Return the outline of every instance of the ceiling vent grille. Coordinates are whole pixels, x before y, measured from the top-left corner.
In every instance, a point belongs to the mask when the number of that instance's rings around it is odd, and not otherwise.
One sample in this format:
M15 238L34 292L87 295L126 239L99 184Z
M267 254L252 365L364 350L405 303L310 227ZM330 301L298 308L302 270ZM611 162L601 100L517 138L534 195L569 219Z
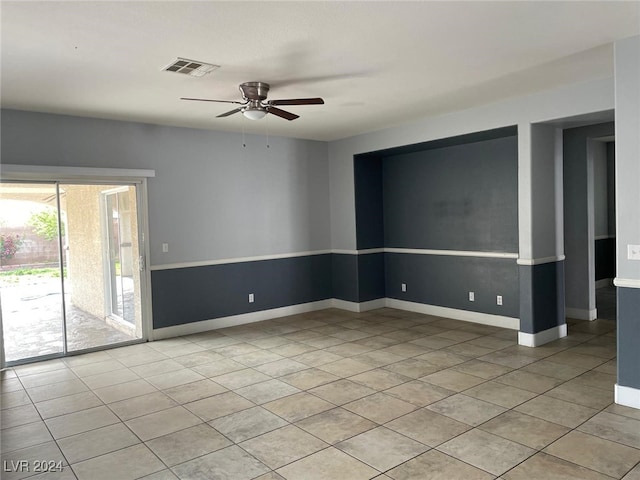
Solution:
M212 72L220 66L179 57L177 59L162 69L165 71L173 72L197 77L201 77Z

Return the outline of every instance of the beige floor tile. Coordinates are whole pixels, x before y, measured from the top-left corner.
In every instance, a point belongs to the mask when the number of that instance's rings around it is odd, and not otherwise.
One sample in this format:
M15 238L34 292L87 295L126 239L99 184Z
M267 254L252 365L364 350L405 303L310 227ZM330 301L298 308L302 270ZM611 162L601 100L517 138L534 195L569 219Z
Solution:
M222 360L224 357L216 352L209 350L205 350L186 355L175 357L172 359L185 367L192 367L216 361Z
M270 337L270 338L263 340L263 342L268 340L273 341L276 339L286 343L275 345L272 347L261 347L264 348L268 348L272 352L287 358L292 357L316 350L315 347L301 343L295 342L289 342L288 340L281 337ZM257 341L252 343L256 344L260 341Z
M444 338L440 338L435 336L429 336L421 338L408 342L413 344L436 350L444 348L460 342L461 341Z
M326 348L325 351L339 355L343 357L351 357L359 355L364 354L373 350L373 348L359 343L350 342L346 342ZM351 331L347 331L347 333L352 333Z
M182 406L175 407L135 418L124 423L140 438L145 441L196 425L201 423L201 419L194 415Z
M129 369L122 369L89 376L82 378L83 382L91 389L97 389L103 387L124 383L139 379L139 376Z
M336 447L363 462L373 467L382 472L394 467L426 451L430 448L392 430L382 427L378 427L351 438L336 445Z
M638 464L638 465L626 474L622 479L623 480L640 480L640 464Z
M431 450L387 472L387 475L395 480L451 480L455 479L474 480L492 480L494 476L470 465L435 450Z
M435 447L463 433L471 428L470 426L426 409L421 409L398 418L386 424L387 428L391 429L431 447Z
M285 478L275 472L272 471L265 474L255 478L254 480L286 480Z
M166 465L173 466L178 464L232 445L232 442L219 433L213 428L206 424L200 424L169 434L150 440L146 444Z
M432 411L449 417L472 426L476 426L489 420L494 417L499 415L506 410L499 406L474 398L461 394L457 394L425 407Z
M407 358L405 360L382 367L388 370L411 378L416 379L433 373L441 370L441 367L432 364L426 361L415 358Z
M290 425L259 436L243 442L240 445L242 448L272 469L276 469L314 453L326 447L326 443L314 437L295 426Z
M221 417L209 422L210 425L233 441L237 443L241 442L287 425L286 421L276 415L261 407L255 407L237 412L227 416Z
M505 366L512 368L520 368L535 362L539 360L539 359L533 356L510 352L505 350L499 350L478 358L480 360Z
M82 365L71 366L71 370L79 377L82 378L88 376L122 369L127 368L120 362L114 359L109 359L102 361L89 363Z
M465 342L449 346L442 350L448 352L461 355L472 358L480 357L489 354L495 350L491 348L487 348Z
M273 362L272 362L255 367L255 369L263 373L272 377L279 377L304 370L308 369L310 367L303 363L287 358Z
M318 397L305 392L299 393L263 404L263 407L290 422L296 422L305 418L322 412L334 408L334 405Z
M593 388L602 389L609 392L614 389L616 382L616 375L599 372L591 370L575 378L573 382L582 384L588 387Z
M217 353L226 357L233 357L241 355L247 354L261 350L261 348L251 344L244 342L239 343L218 348L214 350Z
M513 370L511 367L479 360L471 360L452 367L452 370L454 370L467 374L482 378L486 380L490 380L505 374Z
M227 392L209 397L183 405L193 413L201 418L205 421L209 421L221 417L249 408L254 407L253 403L233 392Z
M452 391L459 392L485 382L486 380L482 378L457 371L452 369L448 369L433 373L429 375L419 378L423 381Z
M250 480L268 472L270 469L237 446L234 445L194 459L174 467L173 471L182 479L198 480L227 479Z
M395 363L400 361L405 360L405 357L393 354L394 353L379 350L375 350L353 357L354 359L371 365L375 367L379 367Z
M543 395L541 395L516 407L515 410L533 416L561 425L571 428L574 428L587 420L597 413L597 410L564 401Z
M10 428L3 429L1 434L2 442L0 442L0 449L2 453L21 449L48 442L54 440L44 422L40 421Z
M0 414L0 428L4 429L30 423L36 422L41 420L38 410L31 404L25 404L27 405L18 406L7 409L3 409Z
M341 405L372 394L377 391L346 379L335 381L309 390L309 392L326 400L336 405Z
M385 423L393 419L419 408L412 404L383 393L377 393L343 405L343 407L348 410L379 424Z
M190 369L184 368L180 370L176 370L158 375L151 376L146 378L147 381L158 389L165 389L205 379L204 376Z
M236 356L231 359L234 361L240 363L248 367L253 367L267 363L283 359L284 357L267 350L259 350L254 352Z
M439 446L438 450L495 475L500 475L534 454L535 450L478 429L473 429Z
M140 441L123 423L118 423L109 426L103 427L79 434L71 436L58 440L58 444L67 459L72 464L140 443Z
M107 351L99 351L95 352L67 357L62 360L67 366L72 367L109 360L113 358Z
M167 358L163 360L131 367L129 368L136 374L143 378L145 378L177 370L180 370L185 368L182 364L172 359Z
M464 393L469 396L495 404L507 408L512 408L537 396L535 393L493 381L489 381L467 390Z
M308 369L280 377L279 380L283 381L301 390L307 390L322 385L338 380L339 380L339 377L315 368L308 368Z
M519 443L526 446L539 450L548 445L563 435L570 431L568 428L534 417L514 411L508 411L500 415L481 425L479 428L485 431Z
M496 379L497 382L530 391L534 393L541 394L561 384L563 381L558 379L520 370L516 370L500 377Z
M540 478L559 480L611 480L611 477L603 475L594 471L563 460L553 456L542 453L538 453L517 466L502 476L505 480L530 480Z
M44 421L54 437L58 439L95 429L101 427L114 424L120 421L116 415L104 405L60 416L54 417Z
M1 394L0 395L0 407L2 410L19 406L31 404L30 398L25 390L18 390Z
M299 389L279 380L273 379L267 381L247 386L236 390L236 392L256 404L262 404L300 392Z
M129 382L95 389L93 391L103 402L107 404L150 393L157 391L158 390L146 381L147 380L138 379Z
M226 388L209 379L205 379L173 387L164 390L162 391L180 404L185 404L223 393L227 391Z
M404 343L400 343L393 345L387 346L382 350L405 358L409 358L414 357L427 353L432 350L424 347L410 343L406 342Z
M178 404L168 396L161 391L152 393L116 402L109 404L109 408L123 421L129 420L137 417L177 406Z
M233 390L271 379L271 377L265 374L251 368L244 369L235 371L211 378L210 379L228 389Z
M73 380L78 378L73 371L65 367L62 369L27 375L22 375L18 372L22 385L28 389L61 382Z
M376 427L376 424L360 416L341 408L335 408L297 422L296 425L315 436L330 444L334 444Z
M549 361L573 366L583 368L592 369L606 362L606 359L601 358L588 355L583 355L569 351L563 351L546 358Z
M131 480L165 469L164 465L146 446L139 444L81 462L72 465L73 470L79 480L111 480L115 479L124 480Z
M386 390L384 393L393 396L402 400L413 404L419 407L423 407L427 405L443 399L456 393L450 390L427 383L420 380L413 380Z
M640 420L636 420L631 418L606 412L601 412L596 415L587 422L579 427L580 431L635 448L640 449Z
M208 363L201 364L191 367L192 370L206 377L215 377L227 373L247 368L246 366L238 362L236 362L230 359L223 358L222 360L218 360Z
M614 403L605 409L605 412L628 417L636 420L640 420L640 409L619 405Z
M316 367L337 361L343 358L342 356L330 353L323 350L317 350L313 351L292 357L293 360L303 363L311 367Z
M74 379L44 386L26 389L30 397L33 402L39 402L43 401L89 390L89 389L85 383L79 379ZM7 381L3 381L3 386L9 382Z
M582 383L579 383L575 380L571 380L552 389L545 393L545 395L599 410L604 408L613 403L614 399L614 393L613 386L609 391L591 387Z
M0 392L5 393L22 390L23 386L19 378L15 377L6 377L8 378L3 377L0 383Z
M412 380L410 378L381 368L377 368L348 378L353 381L373 389L376 390L384 390Z
M467 342L468 344L475 345L496 350L506 348L515 344L513 340L502 339L494 337L485 336L479 338L473 339Z
M543 450L549 454L613 477L619 478L624 475L640 461L640 450L623 445L577 431L572 431Z
M321 365L317 367L322 370L340 377L349 377L375 368L371 365L351 358L343 358L343 359L330 363Z
M449 351L441 350L436 350L438 351L429 352L413 358L426 361L431 364L444 368L452 367L469 361L469 358Z
M279 469L278 472L287 480L334 480L338 479L361 480L365 480L375 477L379 472L339 450L331 447L320 451L286 466Z
M80 392L82 393L73 394L63 397L44 401L34 404L43 419L45 419L77 411L95 407L102 405L104 403L92 392Z
M158 362L167 359L168 357L144 345L136 345L132 346L111 350L108 353L126 366L131 367L148 363Z
M526 366L521 369L525 371L551 377L566 381L578 376L588 370L587 368L575 366L554 362L547 359L544 359Z

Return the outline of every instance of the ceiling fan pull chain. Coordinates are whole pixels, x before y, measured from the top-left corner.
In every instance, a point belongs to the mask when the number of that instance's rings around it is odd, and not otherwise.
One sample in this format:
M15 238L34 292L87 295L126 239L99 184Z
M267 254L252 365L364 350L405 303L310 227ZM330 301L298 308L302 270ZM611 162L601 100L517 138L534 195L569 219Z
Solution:
M269 141L269 120L268 115L265 119L266 138L266 148L268 149L270 148Z
M243 148L246 148L245 135L245 123L244 115L241 121L242 127L242 144Z

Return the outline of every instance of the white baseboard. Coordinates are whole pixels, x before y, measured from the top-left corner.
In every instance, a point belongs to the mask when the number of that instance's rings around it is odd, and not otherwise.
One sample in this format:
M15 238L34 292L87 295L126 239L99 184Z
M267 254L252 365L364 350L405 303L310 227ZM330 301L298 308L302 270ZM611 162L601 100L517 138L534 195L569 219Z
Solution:
M360 303L347 301L333 298L331 301L333 307L353 312L362 312L386 307L386 299L384 298L374 300Z
M569 318L592 321L597 318L597 309L590 310L584 309L569 308L565 308L565 316Z
M231 316L154 329L150 340L157 340L204 332L217 329L256 322L292 315L330 308L337 308L354 312L362 312L386 307L443 317L515 330L519 329L519 319L515 318L456 309L386 298L382 298L362 303L352 302L336 299L331 299Z
M515 330L519 330L520 326L520 319L516 318L476 312L444 307L411 302L389 298L386 298L386 307L438 316L465 321Z
M606 278L599 280L595 281L595 288L598 289L613 286L613 279L611 278Z
M518 344L523 346L532 347L536 347L567 336L567 325L563 324L534 334L522 332L518 332Z
M333 306L332 299L265 310L243 314L195 322L179 325L161 328L153 330L153 340L157 340L198 333L228 327L267 320L292 315L330 308Z
M640 409L640 389L629 387L623 386L616 384L614 389L615 395L615 403L621 405L633 408Z

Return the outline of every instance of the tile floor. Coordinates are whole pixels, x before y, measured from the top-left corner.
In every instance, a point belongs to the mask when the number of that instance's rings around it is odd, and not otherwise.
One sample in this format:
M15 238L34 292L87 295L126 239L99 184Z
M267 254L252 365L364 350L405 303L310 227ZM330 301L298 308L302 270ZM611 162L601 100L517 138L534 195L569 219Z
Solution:
M359 314L329 310L18 367L2 372L2 479L166 479L355 480L372 478L401 480L472 479L640 479L640 411L612 404L615 379L616 331L613 321L570 322L569 337L535 349L517 346L515 331L389 309ZM52 467L52 472L40 474L44 467Z

